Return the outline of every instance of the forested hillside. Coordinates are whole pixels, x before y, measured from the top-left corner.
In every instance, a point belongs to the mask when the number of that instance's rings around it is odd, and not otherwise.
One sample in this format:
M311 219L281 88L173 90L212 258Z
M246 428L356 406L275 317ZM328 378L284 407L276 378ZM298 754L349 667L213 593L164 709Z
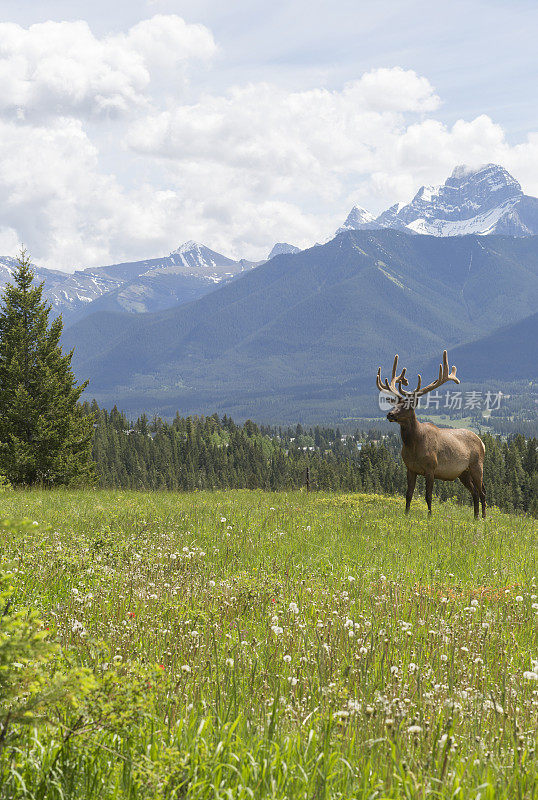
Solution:
M293 428L260 427L250 421L238 426L228 417L176 417L170 424L157 417L150 422L144 415L132 423L115 408L110 412L99 409L95 403L92 408L96 416L93 451L101 487L181 490L239 488L287 489L304 486L308 467L312 489L377 492L392 494L405 492L406 474L400 455L400 439L398 434L383 435L374 431L343 435L340 430L320 427L305 429L300 425ZM528 512L538 516L538 440L517 435L506 441L488 434L483 437L486 445L485 478L488 503L502 509ZM469 502L468 491L458 482L435 481L435 491L438 498L444 500L455 497L464 502ZM423 492L420 478L417 491Z
M396 347L410 372L425 371L431 357L435 374L442 349L477 340L465 362L469 368L458 373L465 383L476 381L475 363L483 364L481 377L498 384L507 371L496 364L495 351L486 338L500 326L513 325L535 313L538 306L538 237L478 236L450 237L412 236L392 230L343 232L326 244L297 253L281 255L191 303L153 314L115 314L104 312L88 317L64 331L64 347L75 348L73 363L78 375L90 379L91 393L103 406L117 403L137 414L146 408L168 417L179 407L186 413L226 413L242 420L252 416L269 421L330 419L329 411L334 408L343 416L371 415L375 410L374 377L379 365L390 366ZM536 379L533 337L518 338L520 345L511 353L510 378L527 384Z

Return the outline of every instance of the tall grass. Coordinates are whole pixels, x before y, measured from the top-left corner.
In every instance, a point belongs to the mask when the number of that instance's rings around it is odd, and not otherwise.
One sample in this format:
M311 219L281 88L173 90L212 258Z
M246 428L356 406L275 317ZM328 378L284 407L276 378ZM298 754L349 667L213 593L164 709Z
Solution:
M488 520L473 521L470 509L439 503L430 519L421 502L404 518L402 500L378 496L247 492L171 494L99 491L2 494L2 517L30 523L6 526L2 551L3 566L11 570L18 604L35 607L63 653L54 670L88 666L96 685L75 703L53 705L42 724L12 729L9 744L0 751L0 797L79 798L431 798L529 798L538 796L538 768L535 752L538 706L538 613L537 521L492 511Z

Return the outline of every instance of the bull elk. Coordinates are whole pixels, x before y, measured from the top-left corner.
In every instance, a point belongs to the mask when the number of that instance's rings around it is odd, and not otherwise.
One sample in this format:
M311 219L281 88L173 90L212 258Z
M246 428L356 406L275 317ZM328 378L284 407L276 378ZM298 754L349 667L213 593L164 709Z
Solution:
M484 444L474 432L464 429L441 429L429 422L419 423L414 410L420 397L434 390L450 380L459 384L454 365L449 373L448 357L446 349L443 353L443 362L440 366L438 378L422 388L419 374L417 388L411 393L401 387L408 386L405 367L397 376L398 354L394 359L391 380L381 381L381 367L377 374L377 388L390 393L394 396L394 407L387 415L387 420L399 423L402 441L402 457L407 469L406 513L408 514L415 487L417 475L426 476L426 501L430 515L434 478L449 481L459 479L472 495L475 519L479 517L479 501L482 506L482 517L486 517L485 490L483 480Z

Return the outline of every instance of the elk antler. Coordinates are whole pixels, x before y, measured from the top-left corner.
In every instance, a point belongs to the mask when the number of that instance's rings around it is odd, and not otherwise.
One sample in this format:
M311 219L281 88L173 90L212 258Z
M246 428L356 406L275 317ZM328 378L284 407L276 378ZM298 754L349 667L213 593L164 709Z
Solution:
M396 376L396 372L399 356L396 354L394 359L390 384L386 378L384 382L381 381L381 367L378 368L376 382L377 386L380 391L384 390L390 392L404 401L406 393L402 388L402 384L407 387L408 382L405 376L406 368L403 369L400 375ZM399 389L395 388L398 383Z
M418 374L418 384L414 394L419 397L437 388L448 381L454 381L457 385L461 382L456 376L456 366L453 366L449 373L449 366L447 352L448 351L444 350L442 363L439 367L439 374L437 379L421 389L421 376Z
M398 355L395 356L390 384L386 378L383 384L381 380L381 368L378 369L376 382L379 390L385 390L391 392L402 400L410 398L417 398L437 388L449 380L453 381L457 384L461 383L456 376L456 368L454 365L449 373L449 369L447 351L444 349L442 363L439 368L439 374L438 378L426 386L421 389L421 374L418 375L418 380L416 389L411 392L404 390L402 386L408 386L408 381L405 376L406 369L404 368L399 376L396 376L396 372L398 360Z
M449 368L447 352L448 351L444 350L442 363L439 367L439 373L438 378L426 386L421 389L421 374L418 375L418 380L416 389L412 392L408 392L400 388L401 393L407 398L413 397L418 399L418 398L435 389L450 380L457 384L461 383L456 376L456 368L454 365L449 373Z

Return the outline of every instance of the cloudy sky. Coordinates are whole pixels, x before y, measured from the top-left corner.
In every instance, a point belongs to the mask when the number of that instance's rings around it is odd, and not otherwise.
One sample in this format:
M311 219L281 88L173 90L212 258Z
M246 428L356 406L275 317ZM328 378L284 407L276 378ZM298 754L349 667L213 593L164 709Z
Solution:
M441 183L457 164L502 163L530 194L538 195L538 107L536 94L538 5L534 0L427 0L375 0L270 0L106 0L0 0L0 254L13 254L23 241L37 264L65 270L162 255L191 238L233 257L263 258L276 240L306 246L329 236L356 202L376 213L396 201L409 200L422 183Z

